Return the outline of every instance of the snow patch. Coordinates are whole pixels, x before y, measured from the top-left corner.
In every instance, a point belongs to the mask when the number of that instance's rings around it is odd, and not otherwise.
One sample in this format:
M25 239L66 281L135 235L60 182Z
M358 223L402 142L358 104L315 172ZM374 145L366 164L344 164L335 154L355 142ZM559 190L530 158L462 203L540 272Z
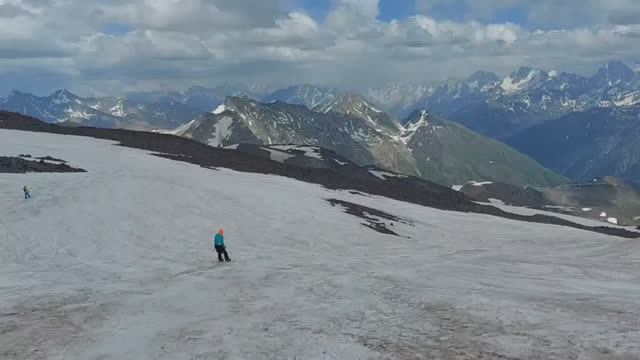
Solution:
M126 116L126 111L125 113L124 105L122 101L119 101L118 103L111 108L109 110L110 114L117 117L121 117L121 118Z
M451 188L456 191L461 191L463 189L464 185L453 185Z
M393 173L384 171L373 170L369 170L370 173L374 176L382 180L385 180L390 177L401 178L407 178L407 176Z
M607 222L613 224L617 225L618 223L618 219L614 217L609 217L608 219L607 217Z
M89 113L83 110L70 108L65 109L65 111L67 115L67 119L60 119L59 122L63 122L67 120L76 121L78 120L76 119L84 119L88 120L96 116L94 115L96 114Z
M214 129L212 136L208 139L207 144L211 146L217 147L221 145L223 141L228 139L231 134L231 127L233 124L233 118L229 116L226 116L221 119L215 124Z
M308 146L294 145L271 145L270 148L287 151L294 150L300 151L304 151L304 156L314 158L321 160L324 160L320 153L320 148Z
M398 140L406 144L408 144L417 131L421 128L429 125L428 118L429 113L425 110L421 110L421 114L420 119L416 122L408 124L405 126L402 132L399 136L394 137L394 140Z
M588 212L592 211L592 208L582 208L581 210L584 212Z
M472 181L467 183L469 185L478 187L492 184L494 183L491 181L484 181L482 182Z
M217 108L212 111L212 113L218 115L226 111L226 107L225 104L220 104Z
M613 101L616 107L617 106L633 106L639 104L640 104L640 91L634 91L634 92L627 94L626 94L618 100Z
M337 159L333 159L335 162L342 166L344 166L348 164L348 162L344 162Z
M233 145L225 146L224 149L237 150L239 146L239 144L231 144Z
M168 134L181 136L189 130L195 124L196 120L197 119L194 119L187 123L182 125L177 128L173 130L163 131L161 130L156 132L158 132Z
M505 205L505 204L502 200L493 198L489 198L488 200L491 204L498 205Z
M532 81L536 74L536 70L531 70L527 76L523 79L519 81L514 82L514 79L510 76L504 78L500 86L505 92L509 94L517 92L522 90L526 88L528 83Z
M366 102L362 103L369 109L377 113L382 113L382 110L380 110L374 107Z
M295 157L295 155L267 147L262 148L270 152L270 158L271 160L283 163L287 160L291 158Z

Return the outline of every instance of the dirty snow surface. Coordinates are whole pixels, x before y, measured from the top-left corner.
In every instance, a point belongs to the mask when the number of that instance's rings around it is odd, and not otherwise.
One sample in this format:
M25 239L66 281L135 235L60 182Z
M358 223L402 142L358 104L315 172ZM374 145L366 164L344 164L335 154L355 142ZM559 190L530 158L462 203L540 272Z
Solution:
M209 169L151 156L144 152L88 138L0 130L0 153L46 155L62 158L89 171L81 174L0 174L0 359L637 359L640 353L640 242L555 226L512 221L493 217L441 211L382 198L335 191L282 177ZM361 204L407 220L392 225L398 236L383 235L363 226L361 220L326 202L330 198ZM224 227L232 263L218 264L210 248L210 239L217 227ZM21 190L26 183L32 188L33 199L24 202Z

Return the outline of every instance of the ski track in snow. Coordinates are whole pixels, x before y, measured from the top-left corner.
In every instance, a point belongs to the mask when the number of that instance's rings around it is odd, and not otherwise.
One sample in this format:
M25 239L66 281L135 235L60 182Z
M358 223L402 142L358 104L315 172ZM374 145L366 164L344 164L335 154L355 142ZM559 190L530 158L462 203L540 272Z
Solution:
M0 130L0 153L56 156L89 172L80 174L0 174L0 359L514 359L635 359L640 353L640 278L639 274L640 242L555 226L512 221L489 216L442 211L373 196L360 196L276 176L242 173L224 169L212 170L149 155L144 151L115 146L111 142L79 137ZM410 220L414 225L394 224L392 229L406 237L386 236L361 226L361 220L327 203L328 197L353 202ZM209 241L218 227L224 227L232 263L218 265ZM26 183L32 188L33 199L24 202L21 190Z

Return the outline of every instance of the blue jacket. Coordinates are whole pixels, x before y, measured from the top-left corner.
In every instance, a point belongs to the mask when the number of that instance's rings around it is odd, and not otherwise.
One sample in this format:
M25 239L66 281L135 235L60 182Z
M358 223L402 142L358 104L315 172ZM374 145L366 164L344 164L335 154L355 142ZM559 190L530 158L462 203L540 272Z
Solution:
M225 246L224 242L224 238L223 235L222 235L218 233L218 234L215 235L213 243L214 247L217 246Z

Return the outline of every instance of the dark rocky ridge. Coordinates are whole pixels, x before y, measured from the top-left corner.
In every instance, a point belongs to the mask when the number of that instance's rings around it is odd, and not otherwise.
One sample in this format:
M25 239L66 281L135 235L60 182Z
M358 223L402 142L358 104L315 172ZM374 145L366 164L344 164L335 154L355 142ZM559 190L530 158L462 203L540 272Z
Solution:
M619 228L605 227L591 227L573 223L569 221L545 215L524 216L505 212L495 207L477 204L461 193L440 185L414 177L390 177L385 180L372 176L368 169L347 167L343 170L334 168L327 169L303 168L273 161L249 154L233 150L215 148L198 142L172 135L116 129L105 129L85 127L69 128L43 122L39 120L16 113L0 111L0 128L67 135L85 136L116 141L124 146L152 151L165 158L192 163L205 167L224 167L239 171L279 175L321 185L331 189L353 190L386 197L401 201L447 210L487 214L515 220L566 226L611 235L629 238L639 238L640 233L634 232Z
M27 173L31 172L44 173L61 173L82 172L86 172L84 169L74 168L63 162L57 163L46 162L42 158L38 161L26 160L20 157L10 157L0 156L0 173Z
M464 185L460 191L473 200L486 203L494 199L498 200L508 205L533 208L550 212L560 213L600 221L605 220L599 215L603 212L608 215L604 219L611 217L617 219L619 225L638 225L640 221L640 191L635 183L612 177L605 177L585 183L570 183L555 187L545 188L519 187L507 184L486 182L482 183L471 182Z
M64 163L66 163L66 161L61 159L56 158L46 155L48 156L41 157L37 157L37 159L49 161Z
M367 221L361 225L363 225L377 232L390 235L401 236L391 229L382 221L385 220L392 222L388 225L393 227L393 223L402 223L408 225L414 225L411 221L404 219L398 217L379 210L346 201L335 199L326 199L333 206L340 206L344 209L345 213L358 217Z
M549 204L543 193L531 187L521 187L508 184L498 183L490 183L479 186L470 183L464 185L461 191L467 196L475 201L488 202L492 199L497 199L508 205L534 207L541 207Z

